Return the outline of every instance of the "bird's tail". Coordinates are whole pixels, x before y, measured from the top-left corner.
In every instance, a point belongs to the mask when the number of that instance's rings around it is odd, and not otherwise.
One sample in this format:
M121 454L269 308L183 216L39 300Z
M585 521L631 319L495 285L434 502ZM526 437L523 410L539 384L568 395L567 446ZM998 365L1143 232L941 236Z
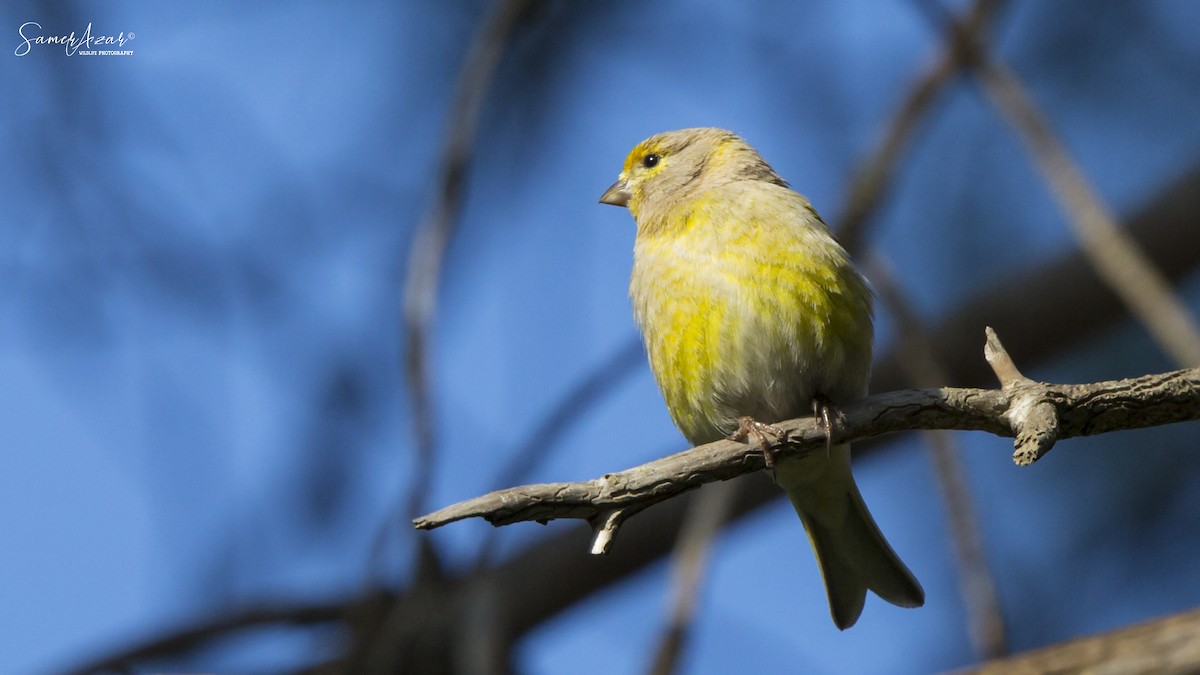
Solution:
M781 460L776 464L776 480L786 491L805 528L814 551L825 583L832 617L839 630L849 628L857 621L864 607L866 591L870 589L886 601L902 607L918 607L924 604L924 592L920 584L886 541L868 510L850 472L849 445L835 446L828 454L819 450L799 459Z

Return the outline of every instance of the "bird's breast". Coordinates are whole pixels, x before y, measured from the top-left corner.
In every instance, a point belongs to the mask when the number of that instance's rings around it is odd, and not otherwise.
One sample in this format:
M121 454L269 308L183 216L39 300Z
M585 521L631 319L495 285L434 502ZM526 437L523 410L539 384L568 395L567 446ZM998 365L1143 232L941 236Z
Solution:
M725 237L719 242L688 236L638 238L630 292L652 369L675 423L694 445L724 437L736 429L738 416L748 415L768 423L807 414L813 394L820 393L834 400L850 400L861 396L869 368L871 336L869 297L856 271L840 269L849 261L829 261L826 251L813 251L788 236L775 241L751 231L741 240Z

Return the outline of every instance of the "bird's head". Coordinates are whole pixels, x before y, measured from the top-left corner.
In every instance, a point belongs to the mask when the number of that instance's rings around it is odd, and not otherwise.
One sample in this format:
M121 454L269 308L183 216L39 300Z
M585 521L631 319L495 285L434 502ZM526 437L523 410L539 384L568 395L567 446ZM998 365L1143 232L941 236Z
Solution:
M628 207L637 221L642 222L642 215L665 215L670 209L707 190L738 180L762 180L781 185L787 185L754 149L734 133L718 128L693 128L661 133L642 141L631 151L617 180L600 198L600 203Z

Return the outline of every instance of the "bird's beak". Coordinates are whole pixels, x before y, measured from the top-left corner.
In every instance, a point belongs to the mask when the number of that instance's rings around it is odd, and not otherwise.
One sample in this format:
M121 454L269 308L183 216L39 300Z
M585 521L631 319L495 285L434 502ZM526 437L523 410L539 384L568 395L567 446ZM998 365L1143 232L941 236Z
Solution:
M604 192L599 201L601 203L622 207L626 207L632 195L628 188L627 181L622 178L617 181Z

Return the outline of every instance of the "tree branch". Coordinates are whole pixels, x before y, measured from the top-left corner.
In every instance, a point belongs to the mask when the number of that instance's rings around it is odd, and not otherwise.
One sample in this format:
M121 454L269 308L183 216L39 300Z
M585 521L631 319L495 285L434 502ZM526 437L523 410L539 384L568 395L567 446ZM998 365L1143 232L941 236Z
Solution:
M1033 673L1073 673L1102 671L1113 675L1131 673L1195 673L1200 667L1200 609L1191 611L1105 633L1050 646L1001 660L990 661L978 667L959 671L964 675L971 673L979 675L1023 675Z
M996 373L1005 380L1002 389L943 388L901 390L873 396L844 408L845 422L834 431L833 443L847 443L899 431L922 429L980 430L1015 438L1014 462L1026 466L1046 454L1058 439L1200 419L1200 368L1090 384L1058 385L1036 382L1012 373L1016 372L994 333L989 328L987 353L991 362L1004 364ZM712 481L726 480L765 468L762 452L752 445L723 439L590 481L528 485L501 490L461 502L414 520L415 527L427 530L470 517L480 517L497 526L519 522L574 518L604 523L600 530L607 545L623 520L634 513ZM781 457L826 449L826 437L813 419L806 417L777 423L788 439L772 448Z

